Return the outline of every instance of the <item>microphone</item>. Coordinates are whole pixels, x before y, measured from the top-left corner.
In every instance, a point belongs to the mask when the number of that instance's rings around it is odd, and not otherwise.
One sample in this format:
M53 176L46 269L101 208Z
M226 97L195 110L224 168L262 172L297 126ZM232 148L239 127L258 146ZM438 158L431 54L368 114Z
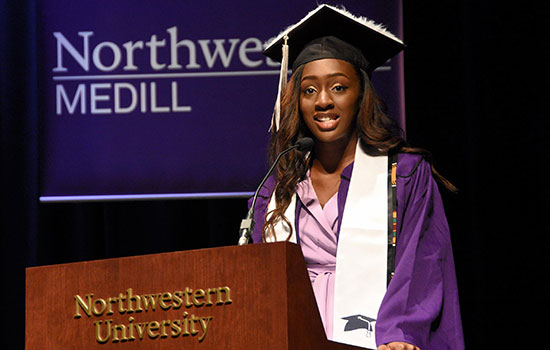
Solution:
M313 148L314 142L312 138L309 137L305 137L300 139L296 142L295 146L297 146L298 151L309 151Z
M244 245L248 244L250 238L255 224L253 217L254 217L254 210L257 198L260 190L275 168L275 167L283 155L295 149L299 151L308 151L312 149L314 143L313 138L305 137L298 140L295 145L292 146L279 153L277 157L270 168L258 187L254 194L252 204L245 218L241 222L239 233L240 239L239 237L238 245Z

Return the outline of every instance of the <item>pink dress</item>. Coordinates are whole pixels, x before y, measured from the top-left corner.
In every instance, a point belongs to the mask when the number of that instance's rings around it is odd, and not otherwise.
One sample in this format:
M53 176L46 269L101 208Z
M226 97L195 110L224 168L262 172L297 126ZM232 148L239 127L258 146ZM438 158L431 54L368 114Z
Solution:
M334 286L334 276L336 264L338 217L338 199L336 193L322 208L314 189L308 172L306 179L298 184L297 191L299 199L302 203L302 209L299 214L299 221L300 243L319 310L328 339L332 339Z

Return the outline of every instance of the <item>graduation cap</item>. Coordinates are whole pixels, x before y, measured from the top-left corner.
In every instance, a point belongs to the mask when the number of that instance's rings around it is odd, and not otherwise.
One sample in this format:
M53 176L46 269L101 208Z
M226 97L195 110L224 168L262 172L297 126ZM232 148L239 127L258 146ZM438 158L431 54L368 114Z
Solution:
M344 331L351 331L357 329L363 328L367 330L367 332L371 332L373 331L372 322L376 321L376 319L361 315L357 314L358 315L354 315L342 318L343 319L348 321L344 327Z
M282 91L286 86L288 66L291 66L293 70L306 63L320 59L329 58L341 59L363 69L370 75L376 68L405 48L403 42L382 26L364 17L358 17L341 8L323 4L312 11L297 23L289 27L267 43L264 48L264 54L272 59L281 63L279 90L273 117L272 128L275 123L275 132L278 128L280 115L280 96Z

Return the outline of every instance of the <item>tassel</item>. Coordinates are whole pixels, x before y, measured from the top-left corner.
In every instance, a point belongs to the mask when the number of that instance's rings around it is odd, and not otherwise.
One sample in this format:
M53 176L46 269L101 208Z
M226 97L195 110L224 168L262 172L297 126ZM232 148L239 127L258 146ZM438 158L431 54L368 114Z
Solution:
M282 46L282 56L280 73L278 91L276 102L272 118L270 129L271 131L275 127L274 131L276 132L279 130L280 122L281 102L281 98L282 92L285 88L287 83L288 73L288 62L289 48L287 42L289 37L285 35L284 38L284 42Z

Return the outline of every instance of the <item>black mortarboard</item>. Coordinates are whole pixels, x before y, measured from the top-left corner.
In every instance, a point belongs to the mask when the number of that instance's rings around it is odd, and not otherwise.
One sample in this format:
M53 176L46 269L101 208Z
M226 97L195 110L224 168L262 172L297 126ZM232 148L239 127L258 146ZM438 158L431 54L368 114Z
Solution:
M313 61L326 58L333 58L345 60L363 69L370 75L376 68L405 48L403 42L380 25L363 17L357 17L343 9L324 4L319 6L297 23L289 27L265 45L264 54L272 59L281 63L279 90L272 121L276 132L279 126L280 112L280 95L286 85L288 65L294 70L301 65Z
M337 58L345 60L364 69L369 73L405 48L403 42L380 25L363 17L357 17L343 9L324 4L312 11L299 22L289 27L265 45L264 54L274 60L280 62L284 59L281 48L287 38L289 48L288 59L288 64L293 70L305 63L324 58Z
M357 314L358 315L354 315L342 318L343 319L348 321L345 326L344 331L349 331L357 329L364 328L368 331L372 332L373 328L372 323L376 321L377 320L366 316L365 316Z

